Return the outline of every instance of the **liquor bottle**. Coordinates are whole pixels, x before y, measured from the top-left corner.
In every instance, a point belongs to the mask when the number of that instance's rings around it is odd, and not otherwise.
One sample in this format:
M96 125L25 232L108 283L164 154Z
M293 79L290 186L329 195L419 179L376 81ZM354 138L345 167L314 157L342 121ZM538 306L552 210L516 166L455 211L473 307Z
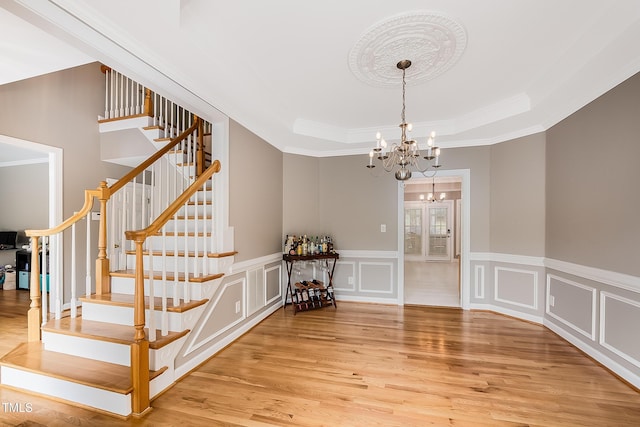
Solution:
M308 308L309 306L309 295L307 289L303 289L302 292L302 300L305 307Z
M322 239L322 253L325 254L328 252L328 246L326 236L323 236Z

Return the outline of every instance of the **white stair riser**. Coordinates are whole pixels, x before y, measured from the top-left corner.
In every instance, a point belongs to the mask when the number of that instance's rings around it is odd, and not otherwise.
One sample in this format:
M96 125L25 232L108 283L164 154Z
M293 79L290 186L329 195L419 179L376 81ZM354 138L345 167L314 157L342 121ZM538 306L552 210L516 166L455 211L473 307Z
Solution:
M178 257L168 256L165 258L160 255L152 256L153 271L158 275L161 275L164 269L167 274L171 275L176 271L183 273L187 271L191 274L198 272L197 276L212 275L218 272L218 258L199 257L197 260L195 257ZM133 268L136 264L136 256L128 253L126 263ZM150 271L149 255L143 256L143 265L144 271Z
M205 232L210 234L214 228L214 224L210 218L203 218L203 212L199 210L198 215L198 222L194 219L170 220L166 223L165 228L166 232L171 232L175 231L182 232L186 231L193 232L197 230L200 234Z
M165 247L167 251L171 251L175 249L182 251L186 249L188 251L195 251L196 247L196 238L198 241L197 246L199 250L203 250L205 244L204 239L210 239L207 243L207 251L212 252L216 252L215 246L212 247L212 237L188 237L186 240L184 236L177 236L177 239L171 236L166 238ZM156 251L162 251L162 236L152 236L147 239L147 248Z
M154 398L172 385L176 381L175 374L175 370L171 366L167 370L157 377L150 381L149 388L149 396L152 400Z
M122 277L112 277L111 282L111 289L113 293L133 295L134 293L134 279ZM204 298L202 290L204 285L200 283L189 283L191 299L200 299ZM171 281L166 285L166 294L168 298L173 298L174 294L175 282ZM162 296L162 281L155 280L154 283L154 293L157 297ZM178 282L178 297L183 298L185 290L184 289L184 282ZM148 280L145 280L145 296L149 296L149 284Z
M133 309L129 307L118 306L106 304L98 304L84 301L83 304L83 310L82 317L87 320L114 323L124 325L133 326L134 322L133 315ZM206 305L202 305L182 313L172 312L167 312L168 330L178 332L188 329L192 329L195 323ZM155 329L160 329L162 325L162 320L163 314L158 306L154 312ZM145 314L146 323L144 327L149 327L149 315L150 311L146 309ZM168 299L167 304L171 306L171 300Z
M2 380L2 384L16 388L65 400L96 408L123 416L127 416L131 414L131 394L126 395L112 392L44 375L17 369L11 367L3 366L0 371L0 375Z
M92 339L89 338L42 331L42 340L46 350L107 362L126 366L130 366L130 346L126 344L122 344Z
M173 369L175 358L179 352L188 336L185 336L162 347L162 348L155 350L151 349L149 358L150 368L152 370L158 370L164 367L168 367L169 371Z
M208 215L212 214L213 209L211 204L201 204L197 205L193 204L191 205L183 205L178 211L178 216L196 216L196 210L199 216Z

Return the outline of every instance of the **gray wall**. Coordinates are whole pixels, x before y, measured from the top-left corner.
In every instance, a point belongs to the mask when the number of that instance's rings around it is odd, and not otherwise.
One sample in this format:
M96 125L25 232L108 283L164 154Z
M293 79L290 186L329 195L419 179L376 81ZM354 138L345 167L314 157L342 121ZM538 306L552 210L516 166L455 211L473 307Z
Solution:
M545 242L545 133L530 136L491 146L491 189L490 193L491 229L491 252L535 256L544 256Z
M638 243L640 239L640 192L638 188L640 181L640 144L637 139L640 134L640 75L636 75L553 127L547 133L546 165L547 169L546 240L546 257L559 260L633 275L640 276L640 259L638 255Z
M283 156L281 152L234 121L230 120L229 141L229 225L234 227L235 239L236 261L248 260L282 251L283 181Z
M337 249L397 251L398 193L397 181L391 176L373 177L365 166L368 161L368 155L357 156L331 157L320 159L320 176L318 192L320 196L320 227L331 235ZM388 230L384 233L380 232L380 224L386 224Z
M312 233L329 233L335 240L337 249L362 250L397 251L398 193L398 183L391 174L382 175L378 166L374 177L365 166L368 160L367 155L330 157L316 159L286 153L284 165L284 204L283 229L285 233L305 233L307 229ZM489 191L491 151L489 147L472 147L443 150L444 169L470 169L471 185L471 251L490 251L490 195ZM312 210L302 217L296 213L298 208L306 204L317 207L318 217ZM318 163L318 176L308 175L308 179L301 179L305 171L312 170ZM387 224L387 233L380 233L380 224Z
M22 231L26 229L39 229L48 228L48 203L49 199L48 188L48 163L17 166L0 167L0 203L2 207L0 215L0 231ZM28 195L30 202L25 202Z
M101 161L97 118L98 114L104 114L104 77L97 62L86 65L0 86L0 134L9 136L63 149L63 214L66 218L82 207L85 189L95 189L101 181L108 177L120 178L130 169ZM25 203L27 199L26 192L19 202Z
M282 222L284 235L314 235L324 233L320 226L320 197L318 189L320 176L319 171L319 159L314 157L284 154L283 161L283 213Z

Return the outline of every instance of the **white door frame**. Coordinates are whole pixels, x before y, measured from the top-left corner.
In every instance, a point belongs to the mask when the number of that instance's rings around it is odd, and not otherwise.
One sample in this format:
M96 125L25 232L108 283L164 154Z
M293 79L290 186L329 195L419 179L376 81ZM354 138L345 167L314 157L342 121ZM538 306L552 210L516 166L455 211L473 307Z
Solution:
M471 196L470 179L470 169L457 169L453 170L438 170L438 176L457 176L461 177L461 204L462 208L461 217L461 227L460 240L461 244L460 253L460 305L462 309L468 310L470 306L470 203ZM404 305L404 204L404 183L398 180L398 190L397 209L398 219L397 223L398 249L398 273L397 277L398 289L397 305ZM422 176L420 173L415 173L411 176L417 178Z

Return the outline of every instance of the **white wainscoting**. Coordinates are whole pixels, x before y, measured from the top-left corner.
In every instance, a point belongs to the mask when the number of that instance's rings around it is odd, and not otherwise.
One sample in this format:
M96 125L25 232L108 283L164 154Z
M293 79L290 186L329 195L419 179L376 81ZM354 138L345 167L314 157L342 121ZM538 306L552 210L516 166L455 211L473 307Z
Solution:
M596 339L596 318L597 304L596 289L592 287L552 274L547 274L546 301L546 314L557 320L593 341ZM589 324L588 330L578 324ZM557 292L552 292L555 287ZM560 295L566 296L562 299ZM581 314L583 318L580 319Z
M470 253L470 259L474 266L473 289L471 309L489 310L543 325L596 360L636 388L640 388L640 343L637 338L637 326L640 319L640 278L624 274L552 259L496 253ZM537 275L545 276L546 288L539 290ZM502 287L508 282L519 282L516 288ZM532 293L540 296L541 304L533 301ZM492 281L495 287L485 289L485 284Z
M474 297L477 299L485 299L485 265L475 265L474 268Z
M494 269L494 297L495 301L519 307L527 308L534 310L538 310L538 272L534 270L530 270L521 268L512 268L497 266Z
M356 266L356 261L349 261L337 260L333 278L333 283L334 291L338 293L343 292L353 292L357 289L355 288Z
M394 264L389 262L377 262L363 261L359 263L359 273L358 290L361 292L380 294L392 294L394 290L393 287L395 282L394 277Z
M336 299L346 301L394 304L398 304L398 252L392 251L374 251L342 250L338 252L340 257L336 264L336 268L333 280Z
M282 300L282 288L281 284L282 280L282 264L278 264L264 269L264 277L263 281L264 285L264 294L265 298L264 302L264 306L266 306L277 300Z
M602 291L600 298L601 315L600 330L600 337L599 344L637 367L640 367L640 341L636 337L620 335L620 330L631 329L637 329L640 316L640 301L636 301L607 292Z

